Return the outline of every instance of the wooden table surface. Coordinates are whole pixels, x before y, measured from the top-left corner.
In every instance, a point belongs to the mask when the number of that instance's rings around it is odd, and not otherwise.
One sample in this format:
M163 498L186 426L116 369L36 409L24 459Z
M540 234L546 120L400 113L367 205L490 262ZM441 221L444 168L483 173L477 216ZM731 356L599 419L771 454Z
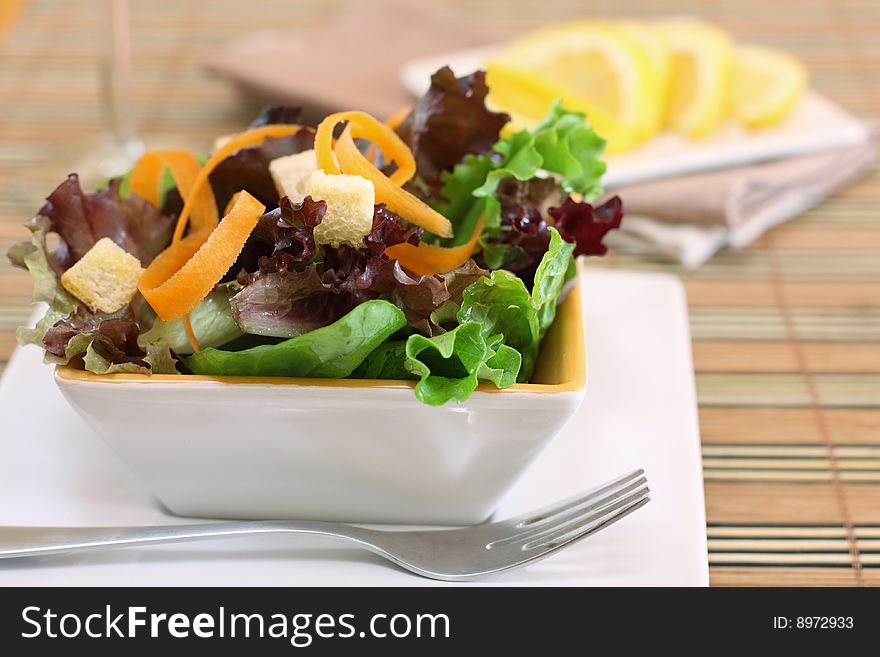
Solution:
M880 175L874 175L771 233L741 252L724 252L696 272L615 253L605 265L681 274L688 294L703 444L711 582L715 585L880 585ZM99 128L95 10L104 3L87 0L0 2L0 94L0 251L27 234L20 224L30 217L75 161L95 143ZM149 148L174 146L206 151L213 137L242 128L254 110L223 82L204 75L199 62L231 38L268 26L288 30L292 39L346 7L347 2L240 0L131 2L136 83L133 95L137 125ZM481 0L448 4L471 20L522 28L577 14L632 16L693 13L721 23L738 38L786 48L807 63L814 87L865 118L880 116L880 4L874 0L738 1L693 3L637 1ZM6 362L15 346L14 329L29 318L30 279L1 259L0 264L0 362Z

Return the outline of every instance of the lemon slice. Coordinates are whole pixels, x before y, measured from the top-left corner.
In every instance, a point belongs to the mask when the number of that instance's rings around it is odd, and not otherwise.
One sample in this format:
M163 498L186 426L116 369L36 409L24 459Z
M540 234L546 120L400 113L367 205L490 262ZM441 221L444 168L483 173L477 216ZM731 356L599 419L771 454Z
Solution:
M523 129L533 129L546 115L555 99L564 99L566 109L584 112L588 117L591 125L608 143L607 150L623 150L631 144L632 137L611 114L601 107L584 99L572 96L565 89L531 73L507 64L498 59L486 64L487 81L490 91L486 101L487 107L493 111L506 112L511 116L511 121L505 126L504 135Z
M717 129L728 117L731 105L734 53L731 39L725 32L713 26L694 20L659 21L655 26L656 31L665 41L671 53L672 71L668 102L666 125L693 138L703 137Z
M780 121L789 115L803 95L807 82L807 73L802 64L788 54L770 48L748 45L736 47L736 58L734 96L735 115L743 125L752 128L764 127Z
M666 110L668 103L668 93L671 81L672 71L672 63L671 52L666 42L651 25L642 21L626 20L619 23L620 27L628 33L643 49L647 55L651 73L649 81L651 85L651 101L643 105L642 110L645 114L645 123L647 127L649 137L662 129L666 116Z
M567 108L585 111L593 127L607 140L609 152L623 150L651 136L655 130L651 113L643 110L656 102L651 64L648 53L631 32L618 25L588 21L579 21L545 28L516 40L486 63L491 102L503 109L539 120L555 98L562 98Z

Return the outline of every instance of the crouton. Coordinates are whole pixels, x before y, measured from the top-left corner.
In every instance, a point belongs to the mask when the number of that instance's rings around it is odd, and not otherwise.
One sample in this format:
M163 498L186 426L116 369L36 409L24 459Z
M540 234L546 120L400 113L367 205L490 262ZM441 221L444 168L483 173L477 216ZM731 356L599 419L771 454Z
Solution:
M317 243L330 245L337 249L343 242L357 248L363 248L363 238L371 232L374 213L375 191L373 184L363 177L347 174L329 175L318 169L311 175L306 186L307 195L316 200L325 200L327 208L321 223L313 231Z
M269 164L269 171L280 197L286 196L294 203L301 203L307 194L306 186L311 174L318 169L315 151L311 149L302 152L272 160Z
M66 290L83 303L93 312L113 313L130 303L137 290L137 285L143 271L139 260L125 251L108 238L102 238L78 261L61 276L61 283Z

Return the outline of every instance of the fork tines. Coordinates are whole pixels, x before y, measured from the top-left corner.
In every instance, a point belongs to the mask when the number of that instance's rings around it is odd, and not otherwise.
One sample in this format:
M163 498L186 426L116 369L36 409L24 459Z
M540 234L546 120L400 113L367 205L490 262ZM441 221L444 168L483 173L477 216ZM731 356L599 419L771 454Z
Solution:
M485 546L488 550L504 547L517 547L521 550L528 551L538 548L553 549L584 537L601 529L624 517L647 503L649 490L643 470L639 469L593 489L540 510L510 520L513 531L510 536L493 541Z

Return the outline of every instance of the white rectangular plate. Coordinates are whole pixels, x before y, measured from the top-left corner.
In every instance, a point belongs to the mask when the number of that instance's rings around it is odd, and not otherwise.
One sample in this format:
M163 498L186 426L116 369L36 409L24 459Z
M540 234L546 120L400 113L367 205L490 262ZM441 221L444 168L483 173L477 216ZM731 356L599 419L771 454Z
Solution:
M601 271L587 268L583 278L588 349L588 389L584 406L514 488L498 513L503 517L539 507L639 467L645 467L653 500L644 508L602 532L540 563L484 582L499 585L708 585L708 573L702 472L686 303L679 280L666 275ZM137 482L66 404L35 347L16 351L0 383L0 501L0 525L128 525L182 522L166 514L139 488ZM246 585L325 586L444 585L411 575L368 553L319 538L263 537L121 550L25 560L0 560L0 586L33 585Z
M695 141L678 134L663 133L632 151L606 157L608 169L603 178L604 187L611 189L653 179L806 154L860 143L867 138L867 129L864 124L841 108L814 91L808 91L792 115L779 125L757 130L748 130L730 122L709 137ZM411 61L400 70L400 80L413 95L421 95L428 87L431 73L448 64L460 77L480 68L485 58L495 47L489 47L449 53Z

